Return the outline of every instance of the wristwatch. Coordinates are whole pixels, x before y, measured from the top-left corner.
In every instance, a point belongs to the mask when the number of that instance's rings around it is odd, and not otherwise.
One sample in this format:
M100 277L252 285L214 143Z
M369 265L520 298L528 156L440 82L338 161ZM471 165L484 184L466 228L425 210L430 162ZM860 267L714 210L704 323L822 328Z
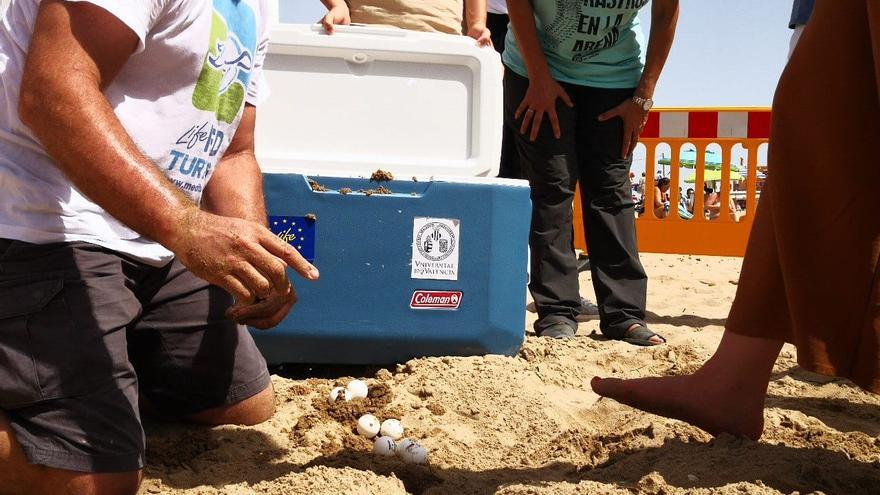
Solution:
M649 98L644 98L637 96L632 96L632 100L637 104L645 111L650 111L654 104L653 100Z

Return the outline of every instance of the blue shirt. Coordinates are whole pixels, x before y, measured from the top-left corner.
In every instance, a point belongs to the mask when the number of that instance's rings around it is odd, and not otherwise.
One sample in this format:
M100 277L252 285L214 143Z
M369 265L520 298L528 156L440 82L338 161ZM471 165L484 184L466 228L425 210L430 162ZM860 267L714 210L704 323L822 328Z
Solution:
M532 0L539 40L544 52L552 77L558 81L579 85L603 88L634 88L638 85L644 66L644 41L637 13L649 0ZM528 76L524 61L518 47L514 32L511 28L507 35L503 60L510 69L524 77Z
M814 7L814 0L794 0L793 4L791 17L789 27L793 29L799 25L805 25L810 18Z

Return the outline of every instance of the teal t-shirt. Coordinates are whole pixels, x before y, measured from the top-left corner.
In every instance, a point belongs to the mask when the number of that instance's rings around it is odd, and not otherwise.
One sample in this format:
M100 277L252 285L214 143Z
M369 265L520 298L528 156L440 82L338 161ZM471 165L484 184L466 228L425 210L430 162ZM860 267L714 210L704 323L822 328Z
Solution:
M637 13L649 0L532 0L539 40L543 48L552 75L556 80L579 85L606 88L633 88L638 85L644 65L644 40ZM509 68L524 77L528 75L513 29L509 29L506 39L503 60Z

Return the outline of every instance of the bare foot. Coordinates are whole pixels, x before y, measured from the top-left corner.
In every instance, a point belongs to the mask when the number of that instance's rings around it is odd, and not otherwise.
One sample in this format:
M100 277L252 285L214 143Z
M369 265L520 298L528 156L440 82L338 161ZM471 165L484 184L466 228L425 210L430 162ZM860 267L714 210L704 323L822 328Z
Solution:
M619 379L594 377L591 383L593 390L600 395L648 412L671 418L682 420L698 427L714 435L726 433L758 440L763 432L763 412L766 387L745 386L737 383L721 383L702 370L693 375L623 380Z

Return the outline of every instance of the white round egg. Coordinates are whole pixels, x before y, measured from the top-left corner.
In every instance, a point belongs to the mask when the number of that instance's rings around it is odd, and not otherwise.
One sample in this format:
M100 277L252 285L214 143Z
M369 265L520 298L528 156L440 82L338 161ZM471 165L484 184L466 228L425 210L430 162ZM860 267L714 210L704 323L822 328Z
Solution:
M417 443L409 439L406 439L397 445L397 453L404 462L408 464L425 464L427 461L428 453L426 449Z
M406 462L414 464L423 464L427 463L428 456L428 452L426 448L418 444L412 444L409 448L410 453Z
M402 457L407 450L407 448L411 445L415 443L414 441L408 438L401 441L397 444L397 454Z
M377 418L372 415L368 414L360 417L357 422L357 430L359 434L367 438L372 438L378 434L380 429L380 424Z
M364 381L355 379L351 381L347 386L346 389L351 394L352 398L367 398L368 394L368 386Z
M391 438L394 440L398 440L402 437L404 433L404 429L402 425L399 420L395 419L387 419L381 423L380 434Z
M387 436L380 436L375 439L373 447L373 452L378 455L383 456L391 456L395 455L396 447L394 439Z
M337 400L351 401L352 397L350 392L342 387L336 387L329 393L328 402L333 405Z

